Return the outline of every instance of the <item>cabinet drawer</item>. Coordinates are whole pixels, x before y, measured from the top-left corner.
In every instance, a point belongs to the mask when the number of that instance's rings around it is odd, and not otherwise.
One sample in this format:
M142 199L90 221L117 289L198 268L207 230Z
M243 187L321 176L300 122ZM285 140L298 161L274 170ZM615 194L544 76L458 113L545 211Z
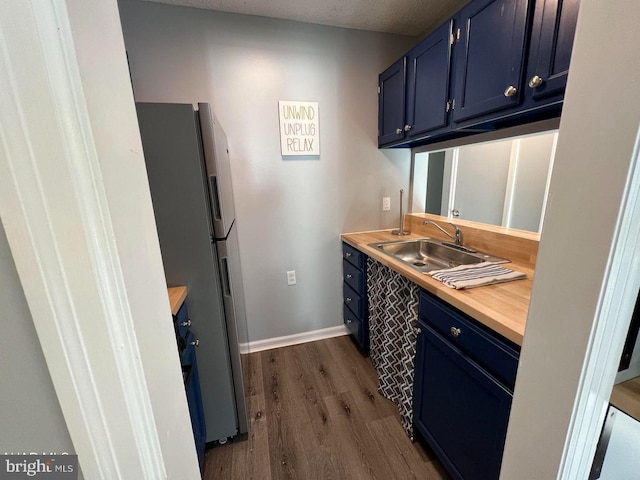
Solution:
M360 295L346 283L343 283L343 296L345 305L347 305L358 318L358 319L362 319L362 303Z
M364 268L364 263L365 255L356 249L349 245L343 242L343 258L359 269Z
M467 355L510 389L513 390L518 366L519 351L504 341L475 325L475 321L462 313L455 310L451 306L423 291L420 296L420 320L442 335L449 342Z
M349 331L359 343L362 343L361 340L360 332L362 328L362 323L359 319L351 310L345 303L343 306L343 320L345 325Z
M359 293L362 293L364 289L363 282L363 276L362 272L352 265L346 261L343 261L343 269L344 281L355 290Z

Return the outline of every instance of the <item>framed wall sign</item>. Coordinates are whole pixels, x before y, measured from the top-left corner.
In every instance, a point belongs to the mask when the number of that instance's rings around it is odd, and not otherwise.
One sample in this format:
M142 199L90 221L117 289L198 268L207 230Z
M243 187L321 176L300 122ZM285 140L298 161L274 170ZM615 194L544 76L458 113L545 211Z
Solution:
M280 138L281 142L281 156L317 156L320 154L319 143L319 121L318 102L279 101Z

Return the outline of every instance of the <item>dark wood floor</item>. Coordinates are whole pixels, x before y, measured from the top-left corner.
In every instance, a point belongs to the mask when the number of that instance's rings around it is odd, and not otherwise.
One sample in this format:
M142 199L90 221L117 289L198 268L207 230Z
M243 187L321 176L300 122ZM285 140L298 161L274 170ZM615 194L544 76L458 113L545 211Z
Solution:
M450 479L432 453L417 442L412 443L403 431L396 406L378 394L376 375L369 359L362 356L348 336L249 354L244 358L245 378L250 425L248 439L212 448L206 454L204 479L231 479L321 479L380 480L403 479Z

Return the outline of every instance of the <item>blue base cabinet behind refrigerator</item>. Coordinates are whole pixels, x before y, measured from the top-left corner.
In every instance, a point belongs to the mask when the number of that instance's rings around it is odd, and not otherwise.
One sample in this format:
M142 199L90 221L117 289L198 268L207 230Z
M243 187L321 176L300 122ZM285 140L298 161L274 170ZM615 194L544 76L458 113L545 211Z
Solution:
M202 401L198 367L195 351L197 342L190 330L189 323L190 321L186 304L183 304L174 318L174 323L184 382L196 449L201 472L203 471L204 465L204 456L206 441L206 428Z

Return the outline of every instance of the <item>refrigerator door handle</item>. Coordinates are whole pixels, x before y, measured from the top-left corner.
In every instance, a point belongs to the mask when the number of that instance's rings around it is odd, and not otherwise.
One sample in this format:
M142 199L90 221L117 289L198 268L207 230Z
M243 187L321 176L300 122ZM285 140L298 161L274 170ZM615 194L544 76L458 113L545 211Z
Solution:
M198 115L200 126L203 157L205 167L208 176L209 194L211 206L214 232L216 238L225 238L228 234L235 217L235 213L230 162L228 150L228 141L223 129L215 117L209 104L199 103Z
M230 275L229 270L228 261L227 257L221 257L220 261L222 269L222 282L223 294L228 297L232 297L231 286Z
M210 194L212 209L214 220L218 221L222 219L222 218L217 180L217 178L214 174L209 177Z
M221 297L223 301L225 313L225 319L231 364L234 389L236 395L237 425L239 433L243 434L248 432L248 420L244 390L242 363L239 344L238 327L242 327L243 339L246 343L248 336L246 330L246 317L242 287L242 280L238 247L237 228L232 227L226 240L217 242L213 245L218 259Z

